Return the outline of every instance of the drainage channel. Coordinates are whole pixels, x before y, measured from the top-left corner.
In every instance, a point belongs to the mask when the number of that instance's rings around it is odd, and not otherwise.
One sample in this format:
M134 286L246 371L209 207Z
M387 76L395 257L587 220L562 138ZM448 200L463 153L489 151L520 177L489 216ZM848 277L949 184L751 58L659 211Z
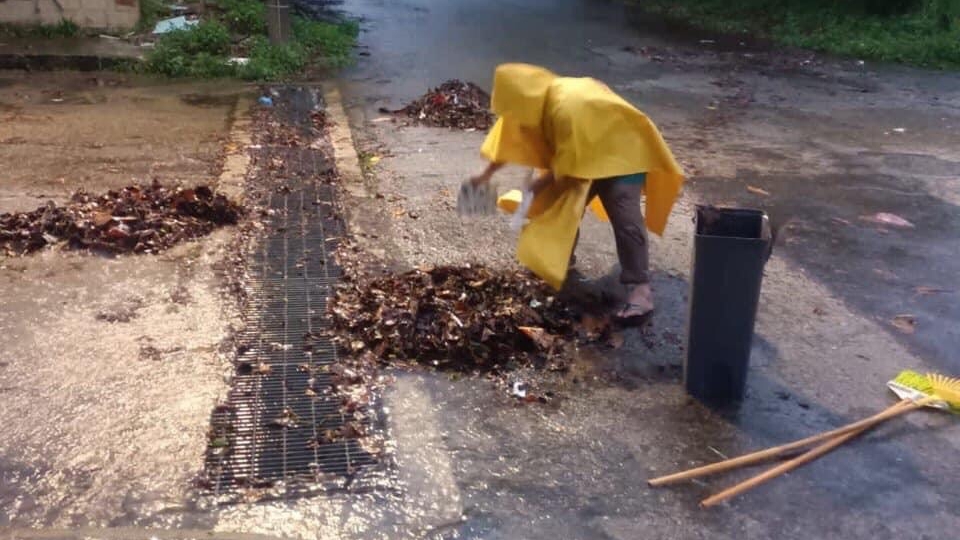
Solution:
M248 257L246 329L239 335L235 371L226 402L213 411L206 463L206 488L225 502L244 489L262 488L266 496L290 497L330 491L369 489L386 480L386 466L360 443L363 435L382 428L375 402L358 410L347 406L328 370L340 360L340 352L330 338L326 307L340 273L332 256L345 227L334 212L336 192L332 184L336 179L331 157L321 150L292 143L288 145L264 145L255 151L254 159L261 164L283 163L283 167L271 167L267 182L273 189L266 202L265 234ZM289 88L277 93L275 119L309 119L309 112L319 105L315 90Z

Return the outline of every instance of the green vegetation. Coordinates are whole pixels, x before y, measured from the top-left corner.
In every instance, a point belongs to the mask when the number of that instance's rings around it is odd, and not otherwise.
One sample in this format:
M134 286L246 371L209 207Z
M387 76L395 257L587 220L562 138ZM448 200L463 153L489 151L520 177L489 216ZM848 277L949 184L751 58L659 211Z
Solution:
M257 37L252 45L248 63L238 67L238 73L240 77L250 80L268 80L281 79L301 71L305 66L310 55L300 44L272 45L264 37Z
M152 29L165 13L170 13L161 0L140 0L139 4L140 8L140 16L136 28L137 31L144 31Z
M189 29L174 31L161 37L147 58L146 67L148 71L175 77L219 77L234 76L250 80L276 80L290 77L303 71L315 60L333 68L348 64L359 29L357 22L327 23L296 17L291 20L293 39L289 44L273 45L268 42L264 3L260 0L218 0L219 15ZM245 63L229 63L230 56L248 58Z
M247 36L267 33L266 14L266 6L262 0L255 1L251 0L219 0L218 5L223 11L223 20L237 33Z
M218 77L231 75L232 68L226 61L232 45L229 30L222 23L215 21L204 21L195 27L187 30L177 30L163 36L156 44L154 49L148 57L147 66L150 71L174 77Z
M898 62L936 68L960 68L960 0L741 0L737 2L726 0L633 0L641 9L689 22L698 27L723 33L748 33L771 39L785 45L807 48L865 59Z
M74 37L81 34L81 30L79 26L71 20L67 19L62 19L58 24L42 24L30 25L8 24L0 25L0 35L4 35L14 37L29 37L52 38Z

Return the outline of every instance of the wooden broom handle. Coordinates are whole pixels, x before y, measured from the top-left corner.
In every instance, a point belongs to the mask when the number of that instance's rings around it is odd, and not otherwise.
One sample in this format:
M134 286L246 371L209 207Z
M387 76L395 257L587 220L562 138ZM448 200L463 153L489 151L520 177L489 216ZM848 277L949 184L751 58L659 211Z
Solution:
M904 400L905 405L889 408L885 411L871 418L869 423L826 442L795 458L785 462L745 481L735 485L702 501L700 506L704 508L713 506L762 484L769 480L793 470L829 452L835 448L854 438L878 424L886 420L922 407L924 405L907 400Z
M660 486L718 473L767 460L780 456L790 451L806 447L821 441L857 430L864 426L872 426L874 421L881 421L887 418L886 414L898 410L910 402L909 400L901 400L876 415L842 427L782 445L755 452L727 460L648 480L648 486Z

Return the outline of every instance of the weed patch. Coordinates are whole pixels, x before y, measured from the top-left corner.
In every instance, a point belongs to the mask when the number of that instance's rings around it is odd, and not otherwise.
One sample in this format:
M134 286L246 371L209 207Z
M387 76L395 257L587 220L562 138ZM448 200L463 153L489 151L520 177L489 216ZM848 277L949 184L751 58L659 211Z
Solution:
M747 33L770 39L782 44L866 59L895 62L935 68L960 68L960 0L856 0L848 3L831 0L744 0L734 3L724 0L631 0L638 8L671 18L687 21L700 28L723 33Z

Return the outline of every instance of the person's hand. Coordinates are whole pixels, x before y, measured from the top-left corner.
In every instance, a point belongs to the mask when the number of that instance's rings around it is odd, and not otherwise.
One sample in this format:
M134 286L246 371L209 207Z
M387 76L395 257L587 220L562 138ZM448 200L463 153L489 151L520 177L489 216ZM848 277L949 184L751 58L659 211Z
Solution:
M468 180L472 186L477 187L487 183L491 180L491 175L485 174L474 176Z
M527 189L535 195L539 194L542 190L548 186L554 181L554 177L552 172L547 172L539 178L532 183Z
M477 187L483 184L489 183L494 173L501 169L504 165L503 163L491 162L480 175L472 177L468 180L472 186Z

